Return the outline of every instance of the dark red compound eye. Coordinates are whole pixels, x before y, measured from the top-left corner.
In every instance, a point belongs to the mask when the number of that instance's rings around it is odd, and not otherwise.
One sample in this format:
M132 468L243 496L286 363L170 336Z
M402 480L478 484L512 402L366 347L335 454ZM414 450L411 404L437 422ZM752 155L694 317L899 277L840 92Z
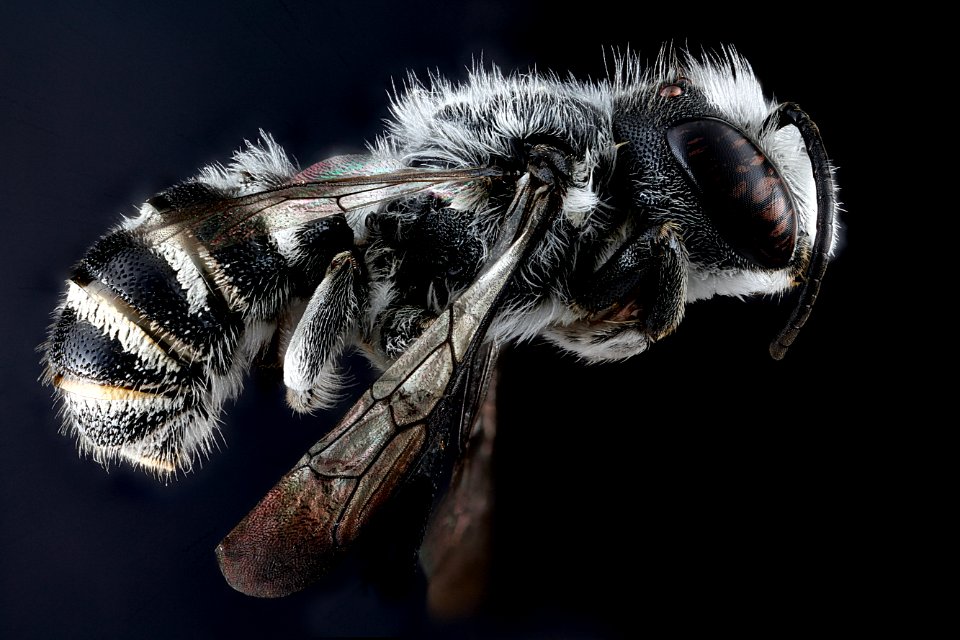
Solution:
M681 123L667 130L667 138L671 151L699 193L705 211L722 237L741 255L763 267L780 268L788 264L795 250L798 228L798 219L786 185L774 166L742 132L728 123L714 119L701 119Z

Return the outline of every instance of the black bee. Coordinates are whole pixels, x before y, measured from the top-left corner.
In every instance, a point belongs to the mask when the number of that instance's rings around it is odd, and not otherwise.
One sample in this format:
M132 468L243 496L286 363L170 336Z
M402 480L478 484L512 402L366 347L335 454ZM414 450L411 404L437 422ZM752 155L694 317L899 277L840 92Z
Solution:
M297 412L329 407L342 393L339 362L346 351L362 351L383 373L333 430L314 446L227 537L216 550L229 584L251 595L278 596L303 588L319 576L406 485L420 484L439 496L471 439L484 442L483 400L501 345L540 336L590 362L625 359L642 352L678 327L688 303L720 295L741 297L800 289L792 316L769 348L781 359L810 313L835 242L837 205L832 170L816 127L799 106L768 101L747 62L730 50L706 59L665 51L650 69L632 57L620 58L612 78L594 83L476 69L462 85L435 78L426 86L412 78L394 104L386 130L365 155L335 157L299 171L269 136L235 155L231 165L206 167L196 178L162 192L91 248L75 269L45 348L47 376L61 396L67 425L84 450L104 465L120 457L165 477L187 469L214 444L223 402L237 393L250 361L272 344L280 349L288 401Z

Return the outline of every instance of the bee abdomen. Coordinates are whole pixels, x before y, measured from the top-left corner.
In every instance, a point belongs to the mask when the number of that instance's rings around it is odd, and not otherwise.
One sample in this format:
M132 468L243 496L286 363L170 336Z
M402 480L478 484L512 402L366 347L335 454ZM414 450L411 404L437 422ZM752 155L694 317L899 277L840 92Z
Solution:
M104 465L121 456L163 475L190 468L197 454L206 454L217 437L217 419L224 401L235 395L249 363L274 337L277 321L295 297L310 293L320 280L332 253L352 245L353 233L342 216L320 219L274 234L265 228L240 241L223 244L202 241L188 225L158 241L155 223L161 219L162 237L168 216L154 206L195 206L197 198L210 196L209 189L191 189L189 184L167 190L142 208L142 216L99 240L80 261L67 284L67 294L46 346L47 375L62 399L67 428L76 434L81 447Z
M163 474L189 467L197 450L205 453L213 442L216 426L210 411L211 403L202 390L206 377L202 368L185 366L165 353L132 323L107 318L114 311L100 303L86 319L70 306L65 307L47 346L48 376L61 395L67 426L75 432L82 449L104 464L120 456Z
M167 354L132 322L103 304L92 300L89 306L100 306L94 309L66 306L56 324L48 346L47 357L55 375L106 386L158 393L173 392L190 384L191 372L189 367ZM71 287L67 304L76 297Z
M172 240L153 247L140 240L129 228L111 233L95 244L82 259L70 280L62 309L46 346L48 376L61 395L68 427L76 433L82 448L103 464L121 456L163 474L189 468L197 452L206 453L214 441L220 404L233 393L235 354L244 326L241 312L231 309L220 289L211 283L192 254Z
M68 424L75 430L81 450L92 455L95 460L106 465L115 458L122 457L137 465L154 471L159 475L167 475L179 470L189 470L196 452L207 454L214 442L217 424L200 398L186 388L174 393L154 393L64 377L54 381L62 396Z

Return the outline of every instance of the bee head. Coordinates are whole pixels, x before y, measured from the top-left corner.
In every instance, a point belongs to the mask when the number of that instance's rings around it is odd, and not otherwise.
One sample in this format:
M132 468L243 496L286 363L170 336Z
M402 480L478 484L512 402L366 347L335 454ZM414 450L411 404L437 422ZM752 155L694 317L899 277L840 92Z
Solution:
M622 204L630 210L631 223L639 230L670 227L682 244L688 272L686 302L722 295L778 294L800 284L802 289L787 325L770 347L772 356L780 359L808 317L832 248L835 233L836 203L832 172L820 136L809 116L792 103L778 105L763 100L757 82L745 62L732 56L727 63L690 63L690 77L673 69L659 80L646 82L614 110L613 133L617 148L617 186ZM739 104L729 97L745 95L750 97Z

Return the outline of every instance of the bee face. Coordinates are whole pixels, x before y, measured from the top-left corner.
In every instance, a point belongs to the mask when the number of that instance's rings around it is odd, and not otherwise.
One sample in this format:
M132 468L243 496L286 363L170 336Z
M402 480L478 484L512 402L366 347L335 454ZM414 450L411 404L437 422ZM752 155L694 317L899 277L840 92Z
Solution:
M742 61L711 64L688 58L652 74L627 73L613 102L610 134L617 151L609 187L612 207L618 211L589 268L573 296L584 312L576 321L547 330L551 340L591 361L623 359L638 354L673 331L683 318L688 303L718 295L744 296L782 292L791 289L810 268L817 231L818 211L814 168L798 126L780 120L781 106L764 99L756 79ZM823 240L832 242L832 229Z
M626 105L613 121L614 136L618 143L618 160L622 165L622 179L628 183L628 201L640 217L677 225L684 240L692 268L705 272L721 270L775 271L789 267L791 277L804 270L808 251L797 251L802 213L795 203L794 189L809 189L810 181L790 186L762 146L769 144L776 131L767 124L768 112L761 121L735 123L731 114L724 114L702 89L683 76L648 90L641 107ZM810 163L806 158L790 157L796 171L810 174ZM815 216L807 214L803 217L809 222ZM809 192L802 199L810 201Z

